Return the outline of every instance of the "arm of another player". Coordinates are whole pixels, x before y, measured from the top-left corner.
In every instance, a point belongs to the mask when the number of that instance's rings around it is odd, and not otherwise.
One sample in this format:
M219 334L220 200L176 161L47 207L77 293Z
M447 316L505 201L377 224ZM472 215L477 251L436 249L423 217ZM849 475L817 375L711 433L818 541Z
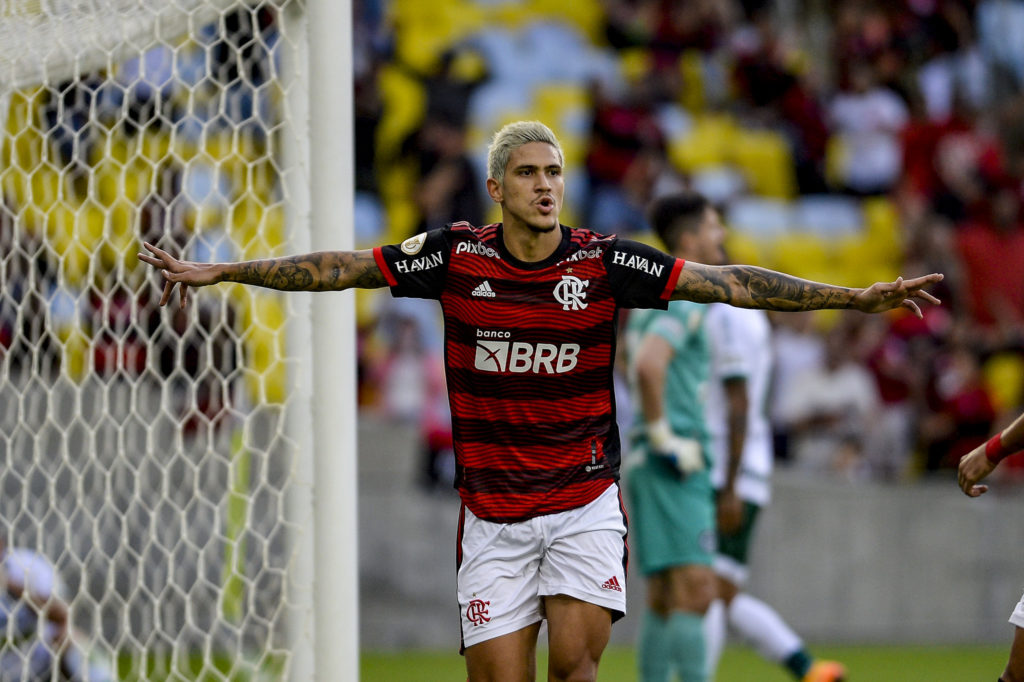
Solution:
M970 497L976 497L988 491L988 485L976 485L994 470L1000 461L1024 448L1024 414L1017 417L1006 429L996 434L986 443L977 447L961 459L958 468L958 484L962 491Z
M741 463L746 440L748 409L749 405L746 379L741 377L733 377L722 380L727 410L726 420L727 432L727 451L728 455L723 486L719 493L717 504L717 522L721 531L728 533L735 532L742 523L743 505L735 490L736 481Z
M867 288L851 288L815 282L759 267L746 265L732 265L711 266L687 260L671 298L691 300L704 303L723 302L739 307L783 311L800 311L826 309L856 309L869 314L904 307L921 317L917 299L938 305L939 300L923 289L943 279L943 274L935 273L906 280L901 277L893 282L878 282Z
M652 451L671 460L675 467L684 475L703 468L704 462L699 441L678 436L671 431L664 408L665 380L669 365L676 352L669 342L658 334L649 333L644 335L637 350L634 367L638 389L638 396L646 422L645 430Z
M188 298L188 287L201 287L226 281L259 286L286 291L334 291L352 288L378 288L388 285L385 277L375 261L372 250L320 252L294 256L233 263L199 263L180 260L152 244L144 243L144 247L151 253L138 253L138 259L161 271L166 283L159 305L167 305L175 286L179 286L180 306L185 308Z

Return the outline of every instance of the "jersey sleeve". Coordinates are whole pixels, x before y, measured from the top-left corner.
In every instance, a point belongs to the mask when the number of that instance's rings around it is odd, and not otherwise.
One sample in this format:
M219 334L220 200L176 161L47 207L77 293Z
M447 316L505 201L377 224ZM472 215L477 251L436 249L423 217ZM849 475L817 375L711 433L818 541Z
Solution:
M450 232L446 229L438 229L418 234L405 240L400 244L375 247L373 253L376 263L384 275L394 297L403 297L433 299L440 298L447 273L451 250Z
M711 305L706 317L706 327L712 359L712 366L715 376L721 379L746 378L751 372L751 355L747 346L750 335L745 323L750 312L724 304L717 303Z
M677 283L684 261L655 248L635 241L619 239L614 242L603 257L616 303L622 308L654 308L664 310Z

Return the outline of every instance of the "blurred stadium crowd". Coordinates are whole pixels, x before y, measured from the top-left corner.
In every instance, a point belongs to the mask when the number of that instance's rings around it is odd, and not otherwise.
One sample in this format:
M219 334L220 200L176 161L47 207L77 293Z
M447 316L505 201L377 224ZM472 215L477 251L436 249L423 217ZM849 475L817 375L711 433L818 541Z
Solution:
M945 272L940 308L929 308L921 321L906 313L877 318L853 314L775 315L776 380L770 407L780 458L795 469L862 480L906 480L949 469L996 426L1018 412L1024 399L1024 243L1021 204L1024 193L1024 44L1012 37L1024 21L1024 3L981 0L902 0L897 2L785 0L595 0L577 3L444 0L437 2L356 2L357 187L363 245L400 239L460 218L478 223L497 219L483 191L485 147L489 133L511 119L536 118L552 126L566 147L567 185L564 223L651 240L644 209L655 196L689 185L719 204L729 226L731 259L852 286L933 271ZM428 482L445 474L432 464L444 444L439 336L433 310L383 296L366 306L362 339L362 404L407 420L423 420ZM628 424L629 401L620 400L621 422Z
M945 272L941 305L923 315L793 314L774 316L777 374L770 408L782 460L795 469L862 480L905 480L954 467L958 459L1024 406L1024 225L1024 2L1016 0L573 0L356 0L354 10L356 239L360 248L398 240L461 218L479 224L498 218L484 191L486 145L491 132L510 120L537 118L553 128L565 147L567 193L562 222L651 241L644 209L654 197L681 187L695 187L719 204L730 230L731 258L848 286L934 271ZM284 95L277 85L279 2L238 8L178 47L160 46L107 72L14 94L6 117L2 163L0 351L7 368L29 363L43 376L63 362L72 377L90 367L106 377L140 376L152 365L168 380L199 382L189 423L214 430L234 399L233 381L243 376L257 401L283 399L282 367L273 354L285 311L272 295L233 291L225 303L200 297L199 324L191 328L183 315L168 330L154 313L153 288L133 261L141 238L201 260L279 256L285 243L283 182L275 159ZM423 427L424 482L443 485L452 473L438 315L433 302L401 301L379 292L359 292L360 405ZM629 401L620 389L622 425L628 425Z

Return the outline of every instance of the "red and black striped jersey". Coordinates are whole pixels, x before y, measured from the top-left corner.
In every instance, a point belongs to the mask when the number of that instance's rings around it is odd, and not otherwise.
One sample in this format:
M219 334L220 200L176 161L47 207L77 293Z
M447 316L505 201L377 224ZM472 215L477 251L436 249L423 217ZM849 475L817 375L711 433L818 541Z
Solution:
M401 244L375 248L374 257L396 297L438 298L443 310L446 370L456 458L456 485L466 506L478 517L497 522L512 522L579 507L593 500L618 478L620 449L613 392L613 368L619 308L665 308L684 261L641 243L562 226L562 242L550 258L535 263L519 261L504 246L500 223L475 228L467 223L456 223L445 228L416 235Z

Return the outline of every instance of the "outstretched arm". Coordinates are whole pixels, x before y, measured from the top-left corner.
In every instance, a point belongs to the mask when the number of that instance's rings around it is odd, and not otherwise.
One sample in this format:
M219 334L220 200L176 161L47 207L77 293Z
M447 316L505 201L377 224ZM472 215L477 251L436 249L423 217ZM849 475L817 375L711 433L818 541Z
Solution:
M893 282L876 283L867 288L851 288L815 282L759 267L744 265L711 266L687 261L671 298L691 300L704 303L723 302L739 307L783 311L800 311L826 309L854 309L869 313L880 312L900 307L907 308L920 318L921 312L915 299L937 304L939 300L923 289L941 280L944 275L935 273L907 280L900 278Z
M144 246L150 253L138 253L138 259L160 270L165 280L165 286L159 305L167 305L175 286L179 286L181 308L187 304L188 287L199 287L227 281L287 291L333 291L351 288L379 288L388 284L376 263L371 250L318 252L302 255L233 263L198 263L180 260L154 245L144 242Z
M962 491L970 497L976 497L988 491L988 485L976 485L995 469L999 462L1006 457L1024 449L1024 414L1017 417L1008 427L994 436L986 443L977 447L961 459L958 468L958 483Z

